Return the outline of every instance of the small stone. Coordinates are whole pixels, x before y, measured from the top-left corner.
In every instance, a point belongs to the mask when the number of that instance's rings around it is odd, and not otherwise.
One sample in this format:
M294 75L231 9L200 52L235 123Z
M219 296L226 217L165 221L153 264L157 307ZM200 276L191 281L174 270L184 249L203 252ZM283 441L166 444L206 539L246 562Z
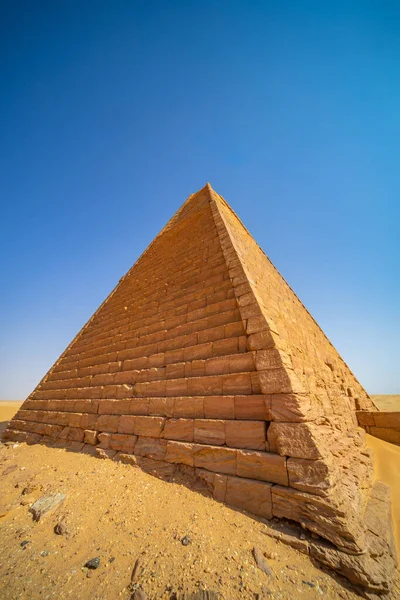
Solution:
M109 563L111 563L115 561L115 557L113 555L111 558L110 556Z
M30 507L29 512L31 512L35 521L39 521L41 517L42 517L62 502L63 502L66 496L60 493L58 493L48 496L44 496L38 500Z
M315 586L315 584L309 581L303 580L302 579L302 583L309 586L309 587L314 588Z
M273 573L262 553L260 549L256 547L254 547L253 551L253 555L257 565L259 569L263 571L266 575L271 576L273 576Z
M98 568L100 563L100 559L99 557L95 557L86 562L85 567L87 567L89 569L93 569L93 570Z
M300 540L305 540L307 539L305 534L301 533L299 537L300 537Z
M21 547L25 547L28 544L32 542L29 540L25 540L21 542L20 545Z
M66 524L64 520L61 520L54 528L54 532L58 535L65 535L69 532L68 531Z
M43 551L39 554L43 557L47 557L49 555L49 551L47 550Z
M181 540L181 542L183 546L187 546L191 543L191 539L190 536L185 535Z
M131 598L131 600L147 600L147 596L143 590L139 589L137 589L133 594Z

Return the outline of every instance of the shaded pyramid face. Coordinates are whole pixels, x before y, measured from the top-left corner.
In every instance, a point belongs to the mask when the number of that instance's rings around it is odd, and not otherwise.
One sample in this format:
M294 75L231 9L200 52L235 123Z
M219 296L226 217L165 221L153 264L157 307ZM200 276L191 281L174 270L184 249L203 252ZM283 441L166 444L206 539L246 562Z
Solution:
M356 410L373 408L372 402L330 342L224 200L208 185L188 199L111 293L22 406L4 434L8 439L32 442L45 441L83 451L97 453L136 464L149 471L171 477L177 469L204 480L216 499L268 519L274 516L295 520L328 542L311 544L313 555L371 591L387 592L395 565L388 491L382 484L372 486L372 459L365 446L362 430L357 427ZM376 511L383 517L382 531L376 531Z

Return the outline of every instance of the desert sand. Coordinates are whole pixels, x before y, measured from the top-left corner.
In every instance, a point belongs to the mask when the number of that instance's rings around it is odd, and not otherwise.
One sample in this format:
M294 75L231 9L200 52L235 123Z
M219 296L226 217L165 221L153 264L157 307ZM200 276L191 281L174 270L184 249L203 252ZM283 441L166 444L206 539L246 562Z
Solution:
M392 412L400 411L400 395L372 395L371 397L375 405L377 406L378 410L384 411L388 411Z
M180 480L171 483L159 480L134 467L42 445L11 444L0 446L1 501L0 505L0 596L2 600L57 598L79 598L85 600L135 599L135 590L144 590L148 599L187 598L197 590L215 590L225 600L265 598L293 599L334 598L355 599L359 597L345 579L326 569L318 569L305 555L275 539L277 532L290 530L283 521L265 522L216 502L205 491L191 489ZM368 444L374 451L376 459L376 476L391 484L397 540L400 549L400 448L367 435ZM36 524L28 508L40 497L56 493L66 494L65 500ZM270 577L258 568L253 553L255 546L263 553L273 573ZM0 421L8 420L19 403L0 403ZM86 561L98 557L101 561L96 571L85 568ZM397 580L392 598L400 600L400 588ZM55 534L54 527L62 522L62 534ZM132 572L138 560L138 565L132 582Z

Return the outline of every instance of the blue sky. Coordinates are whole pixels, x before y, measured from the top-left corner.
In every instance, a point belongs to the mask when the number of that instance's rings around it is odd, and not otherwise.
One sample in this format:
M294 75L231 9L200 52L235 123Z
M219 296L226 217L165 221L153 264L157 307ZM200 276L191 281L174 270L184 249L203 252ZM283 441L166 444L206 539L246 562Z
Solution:
M0 399L23 399L29 394L61 352L188 195L209 181L229 202L370 393L400 393L399 211L400 187L400 6L398 2L337 0L330 2L204 1L18 1L1 4L0 15L0 245L1 292L0 299Z

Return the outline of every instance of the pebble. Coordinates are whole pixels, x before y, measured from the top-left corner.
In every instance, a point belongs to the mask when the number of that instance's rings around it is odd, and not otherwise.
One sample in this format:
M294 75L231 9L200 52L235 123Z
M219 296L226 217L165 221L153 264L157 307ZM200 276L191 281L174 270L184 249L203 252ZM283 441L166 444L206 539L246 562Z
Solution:
M184 546L188 546L191 542L191 538L189 536L185 535L181 540L182 545Z
M95 557L86 562L85 567L87 567L89 569L96 569L98 568L100 563L100 559L99 557Z
M32 542L29 540L25 540L21 542L20 545L21 547L25 547L28 544Z
M47 557L49 555L49 551L47 550L43 551L39 554L43 557Z
M54 528L54 532L58 535L65 535L69 532L68 531L65 521L61 520Z

